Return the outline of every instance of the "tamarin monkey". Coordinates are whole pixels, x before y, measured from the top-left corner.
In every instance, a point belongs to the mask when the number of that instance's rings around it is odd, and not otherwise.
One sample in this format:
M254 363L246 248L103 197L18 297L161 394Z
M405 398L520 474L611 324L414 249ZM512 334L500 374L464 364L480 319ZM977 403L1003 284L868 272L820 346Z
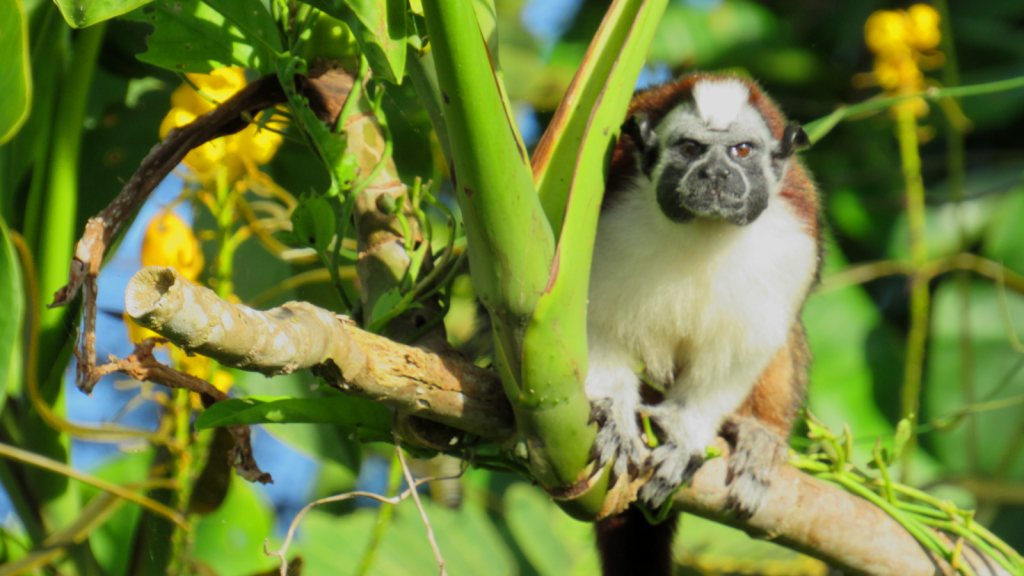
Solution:
M696 74L635 94L614 155L599 220L590 283L588 315L589 371L585 382L594 420L601 424L593 452L600 463L612 463L614 475L645 470L654 472L638 495L649 507L658 508L704 462L706 448L719 433L730 442L728 500L739 516L751 516L763 502L776 467L785 460L788 434L805 393L809 353L799 316L811 286L817 279L821 250L818 191L794 151L810 144L803 129L787 121L774 103L752 81L728 75ZM596 525L605 576L671 574L671 545L675 521L653 526L633 507ZM661 443L651 450L641 437L639 414L648 415Z

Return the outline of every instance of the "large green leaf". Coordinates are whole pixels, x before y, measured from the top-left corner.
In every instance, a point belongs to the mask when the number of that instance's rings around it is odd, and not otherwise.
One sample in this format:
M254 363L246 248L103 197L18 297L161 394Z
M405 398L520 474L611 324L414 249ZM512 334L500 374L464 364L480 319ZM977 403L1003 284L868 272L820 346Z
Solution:
M126 13L148 3L153 0L55 0L55 1L68 25L74 28L83 28Z
M218 402L197 417L195 427L200 430L221 426L231 426L244 424L325 423L368 431L390 439L392 416L389 410L381 404L367 400L345 396L325 398L297 398L257 396Z
M220 576L242 576L266 571L277 565L277 560L263 553L264 540L272 535L273 523L273 514L269 505L261 499L254 486L233 474L228 496L222 506L196 524L191 535L195 544L191 551L191 557L205 564Z
M1012 348L1008 324L1004 317L997 286L986 280L976 279L970 285L969 318L973 372L973 402L969 402L961 371L960 336L960 298L956 282L943 282L934 295L932 334L926 384L922 403L926 421L949 418L964 408L993 400L1019 398L1024 392L1024 371L1019 370L1023 355ZM980 412L970 415L949 429L935 431L927 437L928 443L952 474L994 474L1019 480L1024 479L1024 460L1015 444L1024 432L1024 411L1020 402L1002 406L995 404ZM1006 296L1010 319L1018 334L1024 333L1024 298L1014 292ZM971 436L971 428L976 429L976 437Z
M715 4L710 8L689 3L674 2L669 5L651 47L650 58L673 67L686 63L690 65L704 66L721 56L725 51L740 45L756 42L775 36L778 23L776 16L765 6L748 0L729 0ZM760 47L753 52L763 52Z
M0 145L6 143L18 130L28 117L32 96L32 80L30 72L28 32L27 20L21 0L0 0L0 53L3 57L0 61L0 86L3 86L3 96L0 100Z
M717 522L687 514L681 518L673 547L673 552L679 563L693 568L701 573L772 574L795 576L807 576L827 573L827 567L824 563L767 540L752 538L744 532Z
M400 84L405 72L406 50L406 0L309 0L309 4L346 23L355 35L376 76Z
M514 559L481 505L467 499L458 510L444 508L429 500L422 501L450 575L482 574L500 576L517 574ZM317 511L309 513L303 521L300 540L293 546L294 552L304 558L303 573L347 576L355 573L364 554L376 521L376 510L361 509L352 514L339 517ZM426 534L424 525L412 501L404 501L398 505L391 523L384 534L368 574L393 575L415 575L437 573L437 565Z
M19 261L5 223L0 218L0 408L6 396L8 382L20 381L21 365L21 331L25 310L25 303Z
M239 66L256 69L263 73L274 72L275 54L281 51L281 44L274 21L261 2L234 2L227 0L211 0L207 2L196 0L179 0L174 2L159 2L136 9L124 17L128 19L152 24L155 30L147 39L148 50L136 56L141 60L177 72L207 73L215 69L228 66Z
M131 559L132 547L126 543L132 542L143 509L133 504L129 504L117 510L110 519L91 533L89 537L89 544L107 576L123 576L127 574ZM94 474L99 478L120 484L130 484L147 480L155 452L152 448L139 451L133 451L104 463ZM92 499L101 492L95 487L83 485L83 498Z
M279 424L263 424L263 429L292 448L324 464L333 461L345 470L338 473L353 482L360 468L361 448L358 438L351 436L352 429L330 424L297 423ZM311 384L316 380L307 371L278 376L268 379L257 373L233 370L235 381L233 389L239 396L255 396L260 394L296 398L322 399L323 395L319 390L311 390ZM341 394L328 388L327 394Z
M593 525L572 519L559 510L543 492L524 483L515 483L506 490L504 500L507 522L513 536L527 558L541 576L589 575L599 573L599 562L593 543Z

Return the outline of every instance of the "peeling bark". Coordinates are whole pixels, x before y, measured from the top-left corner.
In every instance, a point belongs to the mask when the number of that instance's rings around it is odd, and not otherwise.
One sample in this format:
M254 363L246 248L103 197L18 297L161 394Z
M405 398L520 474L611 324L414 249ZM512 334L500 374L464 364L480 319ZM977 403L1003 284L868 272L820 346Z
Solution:
M213 291L190 283L172 268L147 267L135 274L126 290L126 311L137 324L152 329L185 350L200 353L228 366L272 376L309 368L345 392L393 406L402 414L414 415L470 432L498 443L510 439L514 426L511 410L496 376L454 354L437 354L401 344L356 328L347 318L304 302L292 302L265 312L222 300Z

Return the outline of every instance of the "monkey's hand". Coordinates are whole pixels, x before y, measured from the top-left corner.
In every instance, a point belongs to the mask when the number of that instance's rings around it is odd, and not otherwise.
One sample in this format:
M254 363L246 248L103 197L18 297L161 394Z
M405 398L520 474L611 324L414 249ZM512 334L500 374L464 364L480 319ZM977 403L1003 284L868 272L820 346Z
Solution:
M648 505L658 508L685 482L700 468L706 455L706 447L714 437L714 426L706 423L699 413L688 412L675 402L665 401L657 405L644 407L650 418L660 431L663 442L651 452L651 465L654 469L653 475L641 489L639 495ZM707 434L705 429L710 429L711 433Z
M732 447L726 482L728 486L727 505L734 510L738 519L749 519L765 502L771 480L778 466L785 462L787 457L787 447L785 439L776 431L768 427L755 417L734 417L723 426L723 435L729 442Z
M591 403L590 422L597 422L600 428L594 444L593 453L599 465L603 466L609 462L613 463L613 473L616 478L630 470L639 470L644 466L651 452L641 438L636 414L632 406L627 403L617 402L611 397L595 398Z

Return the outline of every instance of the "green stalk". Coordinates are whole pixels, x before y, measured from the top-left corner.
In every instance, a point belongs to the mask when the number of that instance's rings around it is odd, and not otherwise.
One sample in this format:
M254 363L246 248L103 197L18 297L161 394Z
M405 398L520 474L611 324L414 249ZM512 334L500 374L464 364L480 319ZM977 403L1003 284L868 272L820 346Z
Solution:
M485 48L472 4L469 0L428 0L423 3L442 100L441 105L454 162L453 180L461 206L470 248L469 258L476 292L495 320L497 343L504 351L514 381L505 383L510 395L517 395L520 378L519 344L523 327L547 282L556 243L533 185L533 179L526 163L526 152L517 145L512 114L503 104L497 77Z
M552 126L559 131L545 135L549 150L535 157L539 180L545 187L546 208L561 199L562 211L551 209L547 213L560 222L559 242L548 287L538 300L523 342L523 389L520 395L517 422L527 435L544 439L531 450L531 467L541 471L541 461L552 468L548 475L563 485L580 480L585 473L596 428L587 424L591 407L582 387L587 373L587 301L592 254L607 166L632 96L632 90L668 0L618 0L609 9L566 98ZM605 492L600 484L585 497L560 504L572 515L586 518L598 512Z
M234 244L231 239L231 235L234 218L235 206L232 186L227 180L227 167L222 165L217 168L216 178L217 226L216 237L218 252L216 267L216 293L222 298L226 298L233 293L233 285L232 281Z
M910 99L918 97L934 101L946 98L957 98L996 93L1016 89L1024 88L1024 76L1012 78L980 84L939 89L930 88L920 92L916 92L894 96L874 99L854 105L842 106L829 115L809 123L804 127L812 143L816 143L836 126L840 122L869 112L873 112L890 108Z
M52 146L50 151L47 194L42 209L42 224L37 255L41 299L45 300L66 283L75 240L78 235L76 223L78 190L79 156L85 111L98 53L104 35L105 25L100 24L80 31L75 41L73 57L63 84L55 118ZM40 327L41 366L49 368L55 350L67 335L62 328L67 308L43 309Z
M34 166L29 187L27 203L21 226L28 245L38 253L39 238L47 179L47 161L49 156L56 96L68 51L66 42L62 42L68 33L56 5L41 7L45 12L38 37L34 40L31 56L33 64L33 80L35 91L32 104L33 109L25 128L36 132L35 148L31 151ZM16 227L15 220L9 220L11 226Z
M927 250L924 190L918 144L916 116L910 106L899 106L898 111L898 137L906 189L908 223L910 232L910 259L914 272L911 276L911 296L910 300L911 322L907 343L902 400L902 415L909 420L912 430L916 427L920 410L919 405L928 331L930 296L927 277L917 272L927 263L928 254ZM915 441L913 436L908 442L903 452L904 468L904 482L908 481L910 465Z

